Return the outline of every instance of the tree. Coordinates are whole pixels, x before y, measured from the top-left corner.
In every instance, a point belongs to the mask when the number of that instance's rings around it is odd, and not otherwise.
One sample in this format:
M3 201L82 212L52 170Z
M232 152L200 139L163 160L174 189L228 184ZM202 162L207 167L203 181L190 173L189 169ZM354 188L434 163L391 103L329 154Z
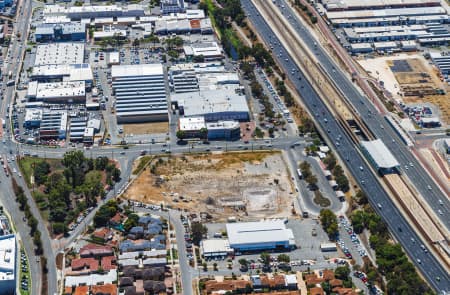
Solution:
M241 266L246 267L248 266L248 260L247 260L243 258L240 258L238 262Z
M335 269L335 277L338 279L343 280L347 280L349 275L350 275L350 269L348 265L344 265L346 266L340 266Z
M205 273L208 269L207 266L207 263L205 262L202 263L203 270Z
M65 153L63 158L62 163L66 168L64 171L64 175L66 178L68 183L70 183L74 188L84 182L85 168L84 170L85 159L84 155L82 151L76 150L78 151L71 151Z
M185 131L181 130L178 130L176 133L177 138L181 141L182 141L186 138L186 134Z
M202 128L199 130L201 139L202 139L206 140L207 138L208 132L207 128Z
M278 254L277 260L278 258L278 262L287 263L291 262L290 261L290 256L286 254L280 254L279 256Z
M269 267L270 265L270 254L266 252L264 252L260 254L260 258L262 262L262 263L265 267Z
M213 269L214 271L218 271L218 267L217 269L218 264L215 262L213 264Z
M316 188L316 187L318 180L316 176L312 174L309 174L305 179L305 180L312 188Z
M45 161L41 161L41 162L36 163L34 167L34 174L33 172L35 182L37 185L41 185L45 183L47 179L47 176L50 172L50 167L49 163Z
M329 153L325 158L323 161L327 166L327 169L331 171L332 170L333 170L336 165L337 161L335 157L332 153Z
M333 240L336 238L338 231L338 225L336 216L331 210L327 209L322 209L320 212L320 219L322 226L327 233L330 239Z
M127 233L133 227L137 226L138 224L139 216L137 214L133 213L129 214L127 219L124 224L124 229Z
M192 239L194 244L198 246L203 237L207 232L207 228L202 224L198 222L193 222L191 225Z

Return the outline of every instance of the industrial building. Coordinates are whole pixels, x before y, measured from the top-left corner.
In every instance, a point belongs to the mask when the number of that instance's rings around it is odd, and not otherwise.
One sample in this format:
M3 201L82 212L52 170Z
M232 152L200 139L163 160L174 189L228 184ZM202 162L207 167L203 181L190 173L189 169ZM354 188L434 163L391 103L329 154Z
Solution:
M97 5L93 6L89 5L79 6L70 6L66 7L59 5L46 5L43 12L44 16L65 16L72 20L91 19L102 17L113 17L132 16L137 17L145 15L144 6L137 4L132 4L120 6L113 4L111 5Z
M338 0L322 0L321 2L325 8L329 11L357 10L366 9L374 9L393 8L416 7L423 7L440 6L440 0L410 0L406 1L398 0Z
M162 14L179 13L185 12L185 6L184 0L161 0L160 3L160 9Z
M34 35L35 41L39 43L53 41L82 41L86 39L86 24L78 22L70 22L72 23L56 24L41 24L37 26Z
M33 67L30 77L32 80L40 82L51 82L74 81L85 81L87 89L91 87L93 80L93 75L92 70L90 64L83 63L81 64L59 64L45 65L37 66Z
M27 99L34 101L41 101L52 104L67 104L76 103L80 104L86 102L86 86L84 81L72 81L68 82L62 82L40 83L34 82L30 83L32 87L29 87L27 93ZM37 84L37 87L34 86Z
M228 240L224 239L207 239L201 241L201 245L200 246L201 250L201 254L206 258L216 258L214 257L224 258L228 256L229 255L233 254L233 250L230 246Z
M240 126L239 122L235 121L219 121L217 122L210 122L206 124L207 134L208 140L225 140L232 141L240 139Z
M187 58L202 57L203 57L204 61L208 61L221 60L223 57L223 53L221 47L216 43L218 42L210 42L206 43L195 43L188 45L183 46L184 53Z
M365 155L378 171L382 175L394 173L398 173L399 171L400 165L394 156L389 150L380 138L372 141L362 141L361 144L362 150Z
M85 46L83 43L63 42L58 43L54 43L38 45L36 50L34 66L49 65L72 64L82 64L84 60L84 50Z
M113 65L111 71L112 81L112 85L116 98L115 110L118 123L147 122L154 121L168 121L168 107L165 83L165 77L162 64L142 64L140 65Z
M67 112L63 111L45 111L42 113L42 117L40 125L39 134L41 140L49 140L64 139L66 138L67 120L68 119Z
M253 222L237 223L230 223L226 224L227 235L230 246L236 252L258 251L269 250L289 250L295 246L295 242L293 233L291 229L287 229L286 226L282 220L276 220L272 221Z
M16 280L17 276L16 265L17 250L16 235L4 235L0 237L0 286L1 294L8 295L14 295L16 288Z
M249 121L249 110L245 95L240 92L236 87L224 87L219 90L203 90L195 92L178 93L172 94L172 102L177 104L180 111L180 115L184 115L185 117L204 116L206 122L229 121L229 120L244 121Z
M240 139L240 126L239 122L235 121L224 121L212 122L206 123L204 117L189 117L179 118L179 125L178 123L179 130L184 131L185 138L200 138L204 136L201 131L206 130L206 136L208 140L226 140L231 141Z
M27 128L38 128L40 125L42 118L42 109L37 109L31 108L33 109L26 109L24 121L24 127Z

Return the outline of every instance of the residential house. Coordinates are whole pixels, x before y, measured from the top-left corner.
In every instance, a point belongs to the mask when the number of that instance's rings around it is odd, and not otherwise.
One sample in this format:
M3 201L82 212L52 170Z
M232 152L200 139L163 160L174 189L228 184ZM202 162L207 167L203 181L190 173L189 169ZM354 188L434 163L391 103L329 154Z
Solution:
M104 246L92 244L88 244L80 248L80 255L82 258L93 257L97 257L110 256L114 255L114 252L111 246Z
M146 280L148 281L144 281L144 285L143 286L144 290L150 293L151 294L158 294L166 291L166 287L164 283L165 282L160 281Z
M118 212L118 213L111 218L109 222L111 226L116 226L121 224L124 218L123 215Z
M309 289L309 294L312 295L325 295L325 294L322 288L320 287L314 287Z
M305 276L305 281L307 286L314 286L318 284L320 284L325 281L323 278L318 278L316 274L308 274L306 275Z
M210 280L205 282L205 289L208 295L209 294L213 292L221 292L226 293L227 291L232 292L244 292L247 290L252 290L252 284L250 281L238 280L227 280L222 282L218 282L214 280Z
M117 285L115 284L107 284L103 285L91 286L91 295L117 295Z
M104 228L97 229L92 235L93 238L101 241L104 242L111 240L113 236L113 231L107 228L103 227Z
M72 271L84 271L88 273L97 271L99 267L99 262L95 259L91 257L89 258L85 258L73 259L71 262L71 267Z

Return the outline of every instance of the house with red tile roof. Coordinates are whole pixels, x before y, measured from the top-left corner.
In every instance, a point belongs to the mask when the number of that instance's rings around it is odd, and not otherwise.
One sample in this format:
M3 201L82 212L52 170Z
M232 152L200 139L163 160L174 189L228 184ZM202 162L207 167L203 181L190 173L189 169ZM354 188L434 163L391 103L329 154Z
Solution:
M121 224L121 223L123 219L123 215L118 212L119 213L115 213L117 214L113 216L110 220L110 224L113 225L117 225Z
M320 284L325 281L323 278L318 278L316 274L308 274L306 275L305 276L305 281L307 286L312 286L318 284Z
M91 294L94 295L117 295L117 285L115 284L104 284L106 285L101 285L91 286Z
M117 267L116 262L116 258L113 256L106 256L101 258L101 266L104 271L108 271L112 269L116 269Z
M313 287L315 288L310 288L309 293L311 295L323 295L325 294L322 288L320 287Z
M74 291L73 295L88 295L89 293L89 287L87 286L79 286L75 288L75 293Z
M233 291L241 291L245 290L249 285L250 289L252 286L250 281L238 280L227 280L222 282L218 282L214 280L210 280L205 282L205 289L208 295L209 294L219 292L228 291L232 292Z
M80 256L83 258L91 257L95 257L112 256L114 253L113 249L109 246L104 246L92 244L88 244L80 248Z
M98 270L99 264L97 260L93 258L80 258L78 259L73 259L71 262L71 267L72 271L84 271L93 272Z
M96 238L104 242L105 242L112 239L113 235L113 231L108 228L102 227L104 228L97 229L92 235L93 238Z

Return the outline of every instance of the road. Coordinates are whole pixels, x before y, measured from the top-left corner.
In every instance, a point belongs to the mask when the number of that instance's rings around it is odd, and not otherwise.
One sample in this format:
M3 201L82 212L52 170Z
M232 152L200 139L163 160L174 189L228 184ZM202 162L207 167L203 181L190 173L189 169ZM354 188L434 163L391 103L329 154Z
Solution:
M360 186L367 195L375 211L385 220L395 237L402 245L431 286L438 291L450 291L450 278L447 272L429 252L425 253L420 246L420 239L393 203L379 182L378 177L370 172L370 168L348 135L332 115L299 68L292 60L284 46L250 0L242 0L241 2L244 10L253 24L268 45L270 40L274 48L273 51L282 54L280 58L276 57L291 81L300 81L295 84L296 89L302 95L304 103L311 113L316 113L320 116L315 118L319 127L323 130L331 129L330 136L326 132L322 132L334 146L334 150L346 161L346 165ZM375 114L375 108L365 100L350 82L351 94L357 95L359 104L369 109ZM321 51L317 52L318 58L326 57L329 73L333 73L334 65L324 53ZM309 36L310 40L304 39L304 43L313 45L315 41L311 37L305 28L297 30L302 31L301 36ZM335 73L341 73L343 82L336 85L349 85L348 80L342 72L334 70ZM378 119L377 124L384 123L384 119ZM370 126L375 123L370 120ZM395 137L400 144L398 137L394 134ZM389 133L395 133L391 129ZM386 125L385 129L391 128ZM347 89L343 92L347 94ZM416 260L420 258L420 263Z
M450 219L445 217L450 215L450 201L447 195L441 191L427 172L417 160L406 145L402 141L394 130L378 112L376 107L358 90L349 78L333 60L321 46L315 46L314 44L320 44L309 31L309 28L303 24L285 0L277 0L284 4L284 14L291 15L290 22L297 32L298 36L314 55L320 64L325 70L338 88L344 93L346 97L357 111L372 133L378 138L382 140L401 165L401 167L409 167L402 171L411 181L433 210L436 212L440 209L444 212L441 222L450 230ZM444 205L438 204L441 199ZM437 214L438 219L441 216Z

